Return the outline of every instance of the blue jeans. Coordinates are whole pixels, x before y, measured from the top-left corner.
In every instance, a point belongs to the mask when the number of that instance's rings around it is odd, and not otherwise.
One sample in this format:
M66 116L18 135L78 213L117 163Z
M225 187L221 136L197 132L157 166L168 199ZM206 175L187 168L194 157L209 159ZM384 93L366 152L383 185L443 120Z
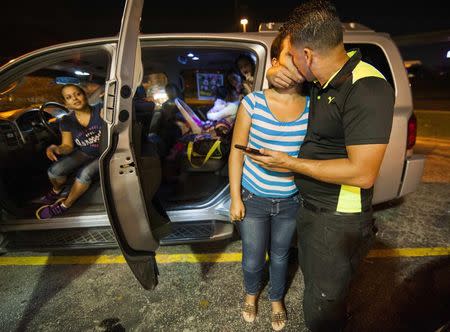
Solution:
M269 271L270 275L269 292L269 301L279 301L284 297L287 279L289 251L293 236L296 230L296 216L299 205L299 195L287 198L269 198L259 197L245 189L242 189L242 198L246 211L244 220L237 223L241 235L243 250L243 255L242 266L244 278L244 283L246 294L255 295L259 293L261 289L264 269L266 261L266 253L269 253Z
M48 175L50 179L62 180L66 178L66 176L72 173L78 169L76 179L83 184L89 184L95 179L96 179L99 173L99 164L98 157L91 156L79 150L75 150L75 151L52 164L48 170Z

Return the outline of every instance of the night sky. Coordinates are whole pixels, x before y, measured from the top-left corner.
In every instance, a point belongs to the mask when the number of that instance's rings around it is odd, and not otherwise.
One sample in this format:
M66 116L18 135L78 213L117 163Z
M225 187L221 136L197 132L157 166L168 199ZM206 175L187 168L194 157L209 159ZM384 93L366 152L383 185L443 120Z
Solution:
M2 35L0 46L0 59L5 60L35 49L57 43L87 38L116 35L119 31L124 1L120 0L111 0L19 1L3 1L0 13L0 24ZM255 0L189 1L161 1L155 6L156 1L147 1L143 15L143 33L183 32L231 32L240 30L239 17L246 16L249 20L248 31L256 31L260 21L284 21L292 10L302 1L284 0L269 1ZM450 29L448 1L427 0L425 5L408 5L402 1L335 0L335 4L343 22L355 21L366 25L377 31L387 32L394 36Z

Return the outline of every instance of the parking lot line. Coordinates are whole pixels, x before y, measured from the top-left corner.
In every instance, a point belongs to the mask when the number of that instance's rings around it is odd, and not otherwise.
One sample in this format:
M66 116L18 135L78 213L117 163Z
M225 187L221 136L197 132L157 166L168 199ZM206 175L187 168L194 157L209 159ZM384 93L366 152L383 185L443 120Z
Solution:
M450 247L432 247L430 248L401 248L381 249L377 249L371 250L367 256L368 258L379 257L381 258L386 257L413 257L436 256L445 256L450 255Z
M0 266L32 266L55 265L92 265L115 264L124 264L126 259L121 255L90 255L88 256L22 256L0 257ZM156 259L159 264L184 263L217 263L240 262L242 258L242 253L222 253L200 254L186 253L184 254L157 254ZM405 248L375 249L370 251L367 257L372 258L418 257L437 256L450 256L450 247L432 247L428 248Z

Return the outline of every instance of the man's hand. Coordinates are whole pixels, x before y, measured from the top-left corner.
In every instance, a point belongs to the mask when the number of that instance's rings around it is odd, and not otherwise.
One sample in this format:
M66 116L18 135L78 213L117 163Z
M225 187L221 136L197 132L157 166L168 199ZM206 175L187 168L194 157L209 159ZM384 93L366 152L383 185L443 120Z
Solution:
M293 86L304 81L303 77L296 71L290 70L284 66L278 65L270 68L267 72L266 77L270 84L278 88L288 88Z
M50 145L46 150L46 154L48 158L52 161L57 161L58 159L57 154L59 154L58 147L59 146L54 145Z
M259 150L262 156L250 153L244 152L248 157L252 159L255 163L267 169L280 172L289 172L289 170L285 168L286 162L289 157L289 155L283 152L266 149L263 148Z

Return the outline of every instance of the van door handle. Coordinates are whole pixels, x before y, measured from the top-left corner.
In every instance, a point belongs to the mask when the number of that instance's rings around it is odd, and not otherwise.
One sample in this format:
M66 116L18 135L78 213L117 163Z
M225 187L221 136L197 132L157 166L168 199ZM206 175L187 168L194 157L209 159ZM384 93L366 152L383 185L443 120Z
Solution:
M105 83L104 112L105 110L104 119L107 123L112 124L114 119L114 111L116 96L116 80L110 80Z

